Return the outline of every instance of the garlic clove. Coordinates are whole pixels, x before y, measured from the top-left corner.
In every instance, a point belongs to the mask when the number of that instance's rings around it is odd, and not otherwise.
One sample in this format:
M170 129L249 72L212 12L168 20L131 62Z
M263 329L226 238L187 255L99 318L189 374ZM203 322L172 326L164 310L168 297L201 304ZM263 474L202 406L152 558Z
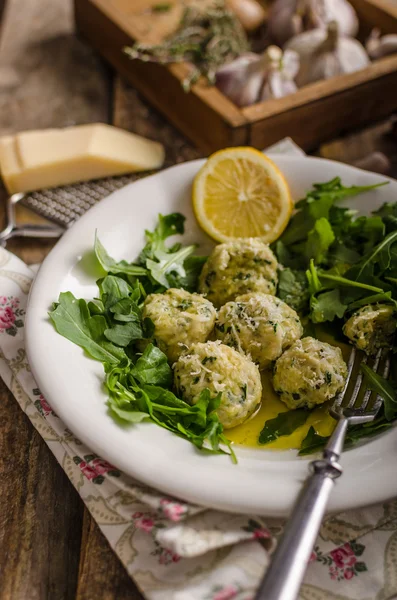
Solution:
M318 28L325 29L332 20L337 22L340 35L349 36L353 37L357 35L359 27L359 21L355 10L348 0L275 0L269 12L268 23L268 29L270 37L274 42L283 47L286 42L294 36L305 31Z
M397 52L397 34L389 34L382 36L379 28L374 28L371 33L366 43L366 49L371 59L377 59Z
M225 0L226 7L233 12L245 30L248 32L254 31L260 27L266 19L266 13L263 7L255 0Z
M251 105L256 102L263 84L264 70L260 55L252 53L245 53L230 63L220 68L216 74L216 87L230 99L235 104L240 107Z
M297 88L294 79L299 70L299 55L293 51L286 51L284 54L280 49L275 46L271 46L266 51L268 63L268 71L264 80L264 84L259 99L262 101L273 98L281 98L296 92Z
M363 46L355 39L338 35L337 22L331 22L328 26L327 30L317 29L305 32L291 39L286 46L286 49L297 51L300 59L300 67L296 82L299 87L338 75L353 72L364 68L370 63L367 54Z
M239 107L248 106L267 98L279 98L296 91L296 86L293 80L299 70L299 55L292 51L283 52L279 47L273 45L268 47L262 55L246 53L227 65L218 70L216 77L216 86L233 102Z

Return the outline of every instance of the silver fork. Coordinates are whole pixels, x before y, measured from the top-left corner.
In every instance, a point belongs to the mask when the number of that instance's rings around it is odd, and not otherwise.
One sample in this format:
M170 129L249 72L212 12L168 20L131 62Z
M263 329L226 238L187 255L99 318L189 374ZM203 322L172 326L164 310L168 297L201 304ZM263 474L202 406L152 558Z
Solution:
M296 600L325 512L328 500L336 479L343 473L338 461L342 452L348 425L363 424L374 420L382 404L382 399L378 394L370 409L368 406L372 393L371 389L366 390L359 405L356 406L362 387L363 373L359 372L349 401L344 401L356 360L356 350L352 349L348 363L348 375L344 388L335 399L330 414L339 421L323 452L322 459L312 461L309 466L310 473L292 511L292 515L274 554L270 565L256 595L256 600ZM380 349L376 355L372 369L377 372L380 364L384 363L382 375L387 378L390 370L389 351ZM365 357L361 362L366 363L369 358Z

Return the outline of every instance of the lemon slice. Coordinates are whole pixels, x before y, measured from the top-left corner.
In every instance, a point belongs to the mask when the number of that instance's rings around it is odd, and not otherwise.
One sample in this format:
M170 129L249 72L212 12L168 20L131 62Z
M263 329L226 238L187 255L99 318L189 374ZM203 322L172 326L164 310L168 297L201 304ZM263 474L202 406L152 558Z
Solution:
M199 224L208 235L217 241L224 242L237 238L257 237L267 243L271 243L280 236L288 223L293 205L289 188L285 178L273 161L256 149L249 147L234 147L219 151L210 156L195 178L193 186L193 208Z

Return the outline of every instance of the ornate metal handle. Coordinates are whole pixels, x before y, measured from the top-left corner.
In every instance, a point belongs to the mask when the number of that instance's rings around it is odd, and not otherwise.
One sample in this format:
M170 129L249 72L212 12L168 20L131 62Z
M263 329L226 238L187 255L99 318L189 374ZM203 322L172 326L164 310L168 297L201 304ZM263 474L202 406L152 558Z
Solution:
M311 474L307 479L294 507L291 518L288 522L283 535L274 554L272 561L258 590L255 600L296 600L302 583L315 541L317 537L335 479L342 475L342 470L337 461L342 450L348 424L348 419L341 417L324 451L322 459L311 462L309 466Z

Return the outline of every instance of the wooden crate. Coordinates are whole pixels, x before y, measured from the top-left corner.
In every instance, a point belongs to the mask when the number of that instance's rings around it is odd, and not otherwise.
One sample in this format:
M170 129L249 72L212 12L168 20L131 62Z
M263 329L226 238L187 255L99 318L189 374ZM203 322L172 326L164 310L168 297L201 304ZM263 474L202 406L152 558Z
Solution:
M135 40L152 42L167 31L167 21L162 30L146 28L136 17L137 7L154 4L151 0L74 0L77 29L102 56L128 81L137 89L162 113L206 153L229 146L248 145L263 148L286 136L290 136L302 147L307 150L313 149L321 143L350 129L384 118L397 110L397 54L375 61L364 70L312 84L285 98L265 101L242 109L237 107L217 89L204 84L197 83L188 94L183 91L181 83L188 71L188 66L182 63L166 66L129 59L121 50L124 46L133 44ZM389 0L351 0L359 16L361 33L364 37L375 25L384 33L397 33L397 6Z

